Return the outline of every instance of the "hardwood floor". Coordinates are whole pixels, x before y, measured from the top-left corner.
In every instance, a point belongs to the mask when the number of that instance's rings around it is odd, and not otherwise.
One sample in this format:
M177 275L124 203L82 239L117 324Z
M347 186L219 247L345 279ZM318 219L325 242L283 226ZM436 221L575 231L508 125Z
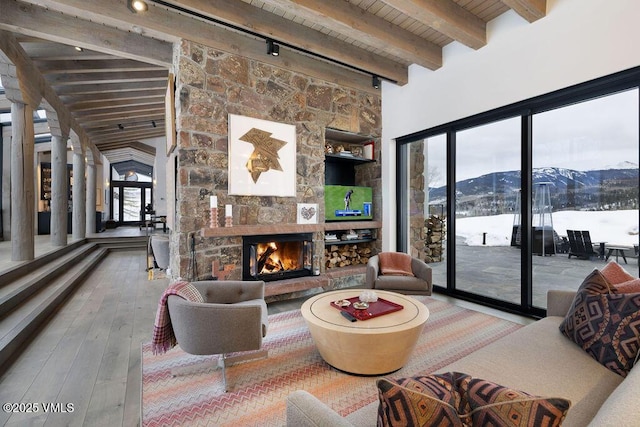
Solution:
M4 402L73 404L73 412L46 414L41 408L37 414L14 414L0 413L0 424L8 425L133 426L140 424L140 380L141 376L140 343L150 340L158 300L167 284L167 280L147 280L145 251L117 251L109 254L50 321L0 379L0 400Z
M0 402L40 404L38 413L16 414L0 412L0 425L12 426L39 425L66 426L135 426L140 424L141 343L150 341L158 300L169 281L165 279L148 281L144 250L112 251L49 321L0 379ZM269 314L299 308L305 298L269 304ZM468 303L461 303L470 308L474 308L516 321L526 322L530 320L479 307ZM43 403L62 404L67 413L44 413ZM446 298L434 294L435 298Z

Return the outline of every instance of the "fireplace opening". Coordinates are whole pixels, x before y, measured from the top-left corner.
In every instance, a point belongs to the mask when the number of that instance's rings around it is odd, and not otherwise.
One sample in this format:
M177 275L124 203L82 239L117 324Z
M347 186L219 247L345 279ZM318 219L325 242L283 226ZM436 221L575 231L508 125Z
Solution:
M313 245L311 233L299 233L295 234L288 234L243 236L243 280L260 280L269 281L308 276L312 274Z

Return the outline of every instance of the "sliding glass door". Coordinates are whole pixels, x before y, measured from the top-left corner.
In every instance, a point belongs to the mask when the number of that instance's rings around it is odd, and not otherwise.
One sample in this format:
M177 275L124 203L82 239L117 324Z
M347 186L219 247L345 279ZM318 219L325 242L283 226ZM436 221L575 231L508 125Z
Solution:
M546 308L546 293L548 289L576 289L593 268L602 268L608 259L616 259L631 273L638 277L637 249L638 245L638 211L639 105L638 90L634 89L582 102L533 115L533 171L534 197L532 205L532 225L535 230L533 261L533 306ZM563 262L561 273L550 265ZM537 244L544 239L545 246Z
M455 231L455 257L456 261L455 278L456 289L462 291L518 304L520 303L520 278L521 266L519 244L515 244L513 233L519 217L520 170L521 160L520 137L520 118L518 117L458 131L455 136Z
M511 105L397 139L398 147L398 249L427 260L433 269L434 289L456 296L540 317L546 308L546 294L549 289L576 289L594 268L602 268L609 260L616 260L635 277L639 276L640 158L640 72L637 68ZM442 221L442 258L434 258L428 249L430 239L427 221L435 213Z

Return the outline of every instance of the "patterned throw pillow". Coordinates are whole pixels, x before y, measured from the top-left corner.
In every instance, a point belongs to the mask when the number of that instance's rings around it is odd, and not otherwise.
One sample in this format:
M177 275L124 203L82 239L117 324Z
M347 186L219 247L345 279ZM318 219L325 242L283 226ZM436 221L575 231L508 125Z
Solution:
M461 427L465 426L457 414L462 402L461 396L455 381L469 377L465 374L453 373L447 373L427 376L420 376L396 379L382 378L377 381L378 392L380 404L378 410L378 426L454 426Z
M640 293L624 293L614 294L598 270L594 270L585 280L579 289L569 311L560 326L560 331L584 350L600 363L612 371L625 377L633 366L640 350Z
M492 382L480 379L472 379L469 383L469 387L466 394L471 410L472 426L518 427L537 426L545 426L549 427L560 426L570 407L571 401L561 398L545 398L534 396L524 392L508 388Z
M616 290L616 293L640 293L640 279L634 279L629 281L616 284L614 286Z
M615 285L635 279L635 277L630 274L619 264L615 261L612 260L605 265L606 266L601 269L601 273L610 284Z
M398 252L382 252L378 254L380 270L381 274L386 275L391 275L414 276L411 265L412 259L409 254Z
M473 426L517 427L534 426L559 426L571 405L570 401L560 398L546 398L533 396L523 392L506 388L494 383L480 379L475 379L466 374L456 372L393 380L386 378L377 381L380 402L378 413L378 426L421 426L425 427L442 426L468 427Z

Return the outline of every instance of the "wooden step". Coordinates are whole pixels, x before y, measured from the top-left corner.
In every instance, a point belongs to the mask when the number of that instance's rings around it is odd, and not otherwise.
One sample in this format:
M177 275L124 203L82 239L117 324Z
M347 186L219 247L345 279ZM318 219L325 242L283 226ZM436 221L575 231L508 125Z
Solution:
M0 290L0 319L22 302L51 282L58 276L64 273L77 264L78 260L82 259L98 248L97 243L88 243L69 251L59 251L60 256L48 263L41 266L29 272L22 277L18 278L10 283L6 283Z
M0 273L0 288L7 284L11 283L23 276L32 272L54 260L68 252L72 251L85 244L86 240L80 240L59 248L50 251L44 254L39 256L33 260L24 262Z
M9 314L0 321L0 375L9 364L8 361L12 360L19 352L37 333L48 318L65 300L108 253L109 248L96 248L88 255L80 259L76 258L74 265L31 296L13 309Z

